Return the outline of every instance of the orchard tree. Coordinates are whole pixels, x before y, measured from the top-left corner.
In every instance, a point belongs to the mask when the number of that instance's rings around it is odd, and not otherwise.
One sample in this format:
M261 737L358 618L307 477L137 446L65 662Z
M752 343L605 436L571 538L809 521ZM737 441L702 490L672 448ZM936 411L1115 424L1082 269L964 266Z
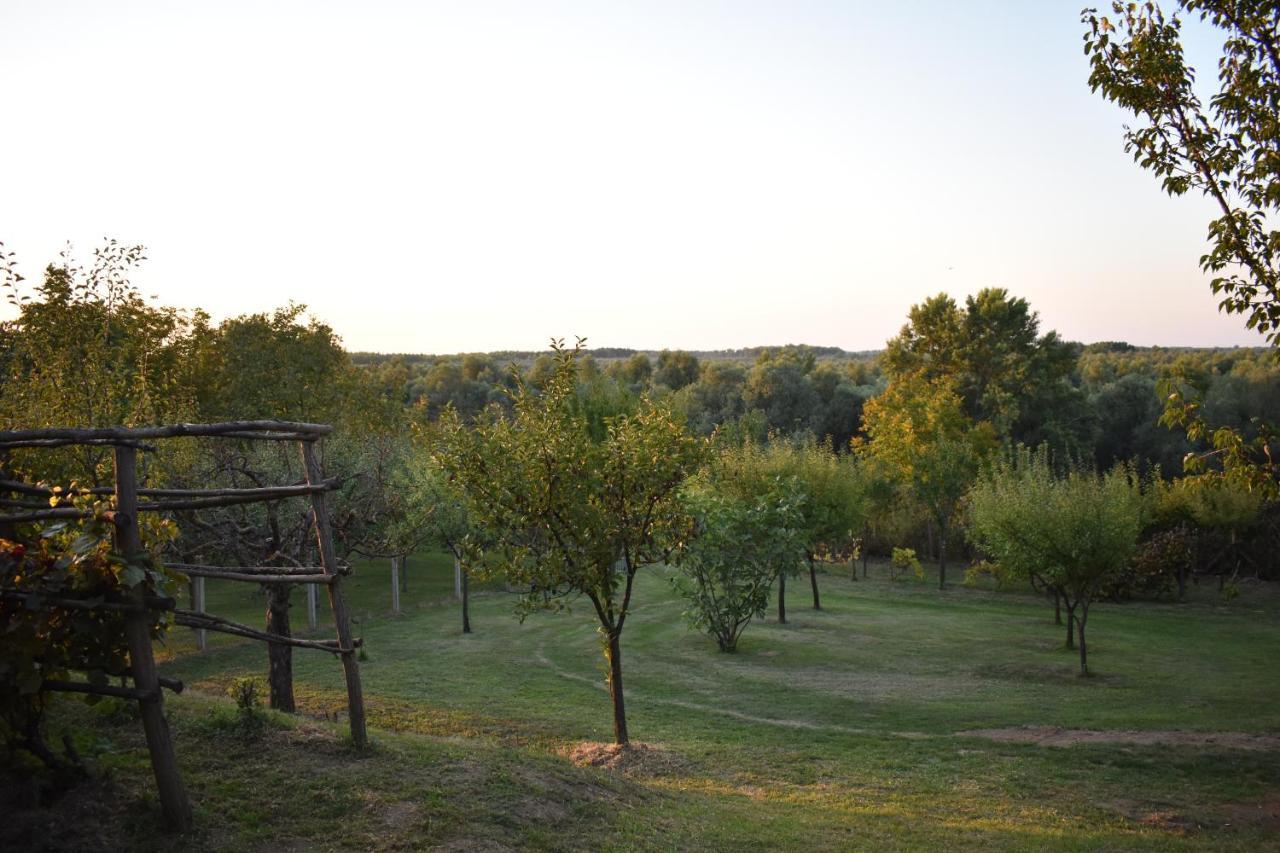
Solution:
M855 440L858 453L879 471L886 472L907 489L928 515L939 533L939 587L945 589L948 539L963 498L974 481L982 462L996 447L995 433L988 422L973 424L963 411L961 400L950 380L941 379L931 382L894 382L880 395L867 402L864 408L863 429L867 437Z
M413 511L405 516L401 526L392 526L392 536L408 535L418 542L430 542L447 550L453 559L462 608L462 633L471 633L469 609L469 572L463 564L465 544L469 537L476 540L482 534L470 525L463 499L449 481L447 473L429 453L421 452L414 455L394 486ZM430 449L432 440L429 435L423 442Z
M570 596L583 595L591 602L599 624L613 709L615 742L627 745L620 639L630 611L636 573L641 566L664 562L687 538L692 523L677 497L679 487L700 462L704 449L666 410L645 399L632 410L593 420L577 393L578 363L584 341L571 349L553 341L555 366L538 394L521 384L517 389L511 418L492 408L469 428L450 412L443 417L435 457L461 495L470 522L484 531L491 544L469 539L464 550L468 566L499 575L529 591L522 602L526 608L554 606Z
M1121 465L1102 475L1084 466L1070 466L1059 476L1046 447L1033 452L1021 447L1009 458L989 467L977 481L970 496L970 536L979 547L996 559L1002 570L1025 577L1040 574L1061 591L1068 610L1068 623L1077 627L1081 676L1088 674L1086 627L1091 604L1108 584L1125 572L1135 553L1147 510L1147 496L1135 471Z
M740 635L751 619L762 616L768 606L770 590L775 578L794 567L805 551L802 508L805 504L804 492L796 478L774 478L760 494L745 495L738 490L722 488L714 468L704 474L684 493L686 508L696 521L696 533L683 551L673 585L691 603L684 615L694 627L714 637L721 652L735 652Z
M804 498L797 510L801 514L796 521L801 527L800 537L801 547L790 561L776 562L774 577L778 584L777 611L779 624L786 624L786 582L788 577L796 577L808 543L803 531L806 496L797 473L798 466L791 447L782 441L770 444L749 440L737 443L722 440L716 453L710 461L704 474L713 483L718 493L738 506L756 506L777 494L780 482L794 482Z
M1208 225L1209 251L1200 258L1201 268L1213 276L1209 286L1221 297L1220 310L1244 315L1247 328L1258 330L1272 346L1280 345L1280 236L1276 215L1280 208L1280 30L1274 0L1179 0L1177 8L1214 26L1225 37L1218 65L1218 91L1205 107L1195 91L1195 70L1187 64L1181 40L1181 19L1150 0L1136 3L1112 3L1112 17L1084 9L1084 49L1090 63L1089 87L1133 114L1139 123L1125 131L1125 148L1142 167L1155 173L1170 196L1196 192L1210 199L1220 215ZM1280 492L1280 437L1273 426L1259 424L1251 437L1232 427L1212 427L1205 418L1199 392L1192 383L1172 381L1161 387L1166 403L1164 423L1185 428L1190 439L1210 442L1208 454L1187 457L1192 471L1201 468L1272 496Z

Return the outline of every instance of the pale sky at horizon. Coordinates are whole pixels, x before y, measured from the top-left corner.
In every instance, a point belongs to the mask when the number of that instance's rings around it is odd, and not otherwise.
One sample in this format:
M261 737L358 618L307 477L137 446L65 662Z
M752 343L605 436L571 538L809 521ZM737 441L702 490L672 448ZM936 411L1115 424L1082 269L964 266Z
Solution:
M1064 338L1182 346L1264 345L1238 315L1221 315L1198 264L1213 209L1200 198L1169 199L1122 149L1123 112L1088 91L1078 0L954 3L764 2L173 3L0 0L0 239L32 280L70 239L84 260L104 236L147 246L149 259L134 281L165 304L203 308L219 318L303 301L355 351L438 352L542 349L550 337L586 336L591 346L714 349L798 343L876 350L900 328L911 305L943 290L958 299L992 285L1024 297ZM1199 26L1190 29L1193 62L1212 85L1217 43Z

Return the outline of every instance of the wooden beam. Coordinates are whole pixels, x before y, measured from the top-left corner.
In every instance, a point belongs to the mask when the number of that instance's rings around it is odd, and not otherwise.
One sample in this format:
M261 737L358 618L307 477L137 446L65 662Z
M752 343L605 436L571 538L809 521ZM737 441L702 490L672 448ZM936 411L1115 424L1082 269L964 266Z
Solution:
M147 439L182 437L216 437L239 433L285 433L291 439L301 435L317 438L332 433L332 425L270 420L251 420L202 424L185 423L162 426L130 428L122 427L90 428L43 428L9 431L0 431L0 445L13 446L15 442L38 440L67 440L77 443L136 441Z
M185 574L194 577L219 579L233 581L265 583L295 583L328 584L332 582L334 578L318 570L310 574L295 573L275 574L242 572L231 569L198 568L183 570Z
M363 642L358 639L353 639L353 647L344 649L336 640L310 640L288 637L268 633L214 615L179 609L175 613L175 624L185 627L200 628L266 642L320 650L336 654L353 653Z

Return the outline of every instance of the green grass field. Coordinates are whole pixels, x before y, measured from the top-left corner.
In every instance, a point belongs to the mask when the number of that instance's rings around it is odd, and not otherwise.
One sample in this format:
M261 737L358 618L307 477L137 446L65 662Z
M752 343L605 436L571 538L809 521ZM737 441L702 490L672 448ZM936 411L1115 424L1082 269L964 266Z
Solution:
M166 699L199 828L179 840L162 834L140 728L128 711L62 703L52 725L87 724L80 745L102 772L54 806L24 812L0 842L71 846L129 849L842 849L1280 849L1280 599L1269 588L1250 586L1230 603L1204 587L1187 603L1098 604L1089 621L1091 678L1082 679L1043 598L885 577L882 566L857 583L836 568L821 577L824 610L811 610L806 580L789 585L789 624L752 623L736 655L720 654L711 639L688 630L662 570L644 573L622 643L631 737L650 747L618 767L581 766L570 755L582 742L609 740L611 720L591 605L516 620L512 594L481 588L472 599L473 635L461 635L450 562L436 554L411 560L404 616L391 617L387 564L362 565L348 587L368 654L361 668L375 748L357 756L343 740L345 700L338 661L321 652L295 652L298 717L275 716L257 738L240 734L226 688L235 676L265 674L265 649L258 643L215 635L207 653L196 653L189 630L175 631L163 671L188 683L187 693ZM263 605L254 587L210 583L209 610L259 625ZM1103 731L1088 742L1056 747L1027 741L1037 730L1011 732L1015 740L996 740L973 731L1033 726ZM293 613L295 626L307 622L300 590ZM1153 744L1132 732L1176 732ZM1261 734L1215 740L1206 733Z

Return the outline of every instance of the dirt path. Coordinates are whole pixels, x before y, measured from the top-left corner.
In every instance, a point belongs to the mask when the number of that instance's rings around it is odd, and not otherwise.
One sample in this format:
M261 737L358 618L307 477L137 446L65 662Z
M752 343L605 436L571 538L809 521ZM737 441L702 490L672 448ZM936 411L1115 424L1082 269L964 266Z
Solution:
M1105 730L1068 729L1054 726L1030 726L967 730L946 734L885 730L814 722L806 720L756 716L725 707L708 705L685 700L656 697L628 690L628 695L644 702L723 716L746 722L792 729L864 736L885 736L916 740L956 737L975 737L1003 743L1023 743L1054 747L1066 747L1091 744L1157 745L1240 749L1254 751L1280 751L1280 734L1259 734L1236 732ZM587 685L602 691L606 689L601 680L560 669L546 656L544 646L537 649L537 661L559 677Z
M1037 744L1041 746L1062 747L1090 744L1164 745L1173 746L1214 747L1260 751L1280 750L1280 734L1259 734L1235 732L1214 732L1169 730L1159 731L1067 729L1050 726L1025 726L990 729L977 729L957 732L956 736L978 737L1000 742Z

